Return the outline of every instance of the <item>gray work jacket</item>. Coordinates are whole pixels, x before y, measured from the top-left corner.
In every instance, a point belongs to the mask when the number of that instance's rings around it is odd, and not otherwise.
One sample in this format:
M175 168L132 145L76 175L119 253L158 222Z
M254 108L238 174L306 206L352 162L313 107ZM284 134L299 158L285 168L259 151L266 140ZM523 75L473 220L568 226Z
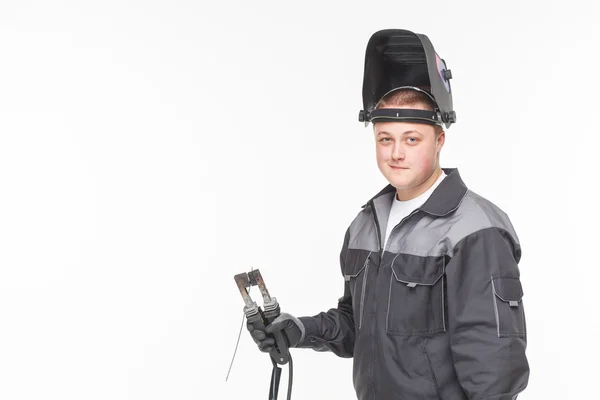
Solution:
M340 257L345 289L337 307L310 317L300 317L306 328L306 338L297 346L322 351L329 351L341 357L353 357L353 383L359 400L417 399L476 400L513 400L529 383L529 367L526 355L526 325L522 298L523 294L518 265L521 255L520 243L507 214L488 200L468 189L456 169L444 169L447 175L424 204L393 227L385 249L381 245L395 189L390 184L365 204L347 229Z

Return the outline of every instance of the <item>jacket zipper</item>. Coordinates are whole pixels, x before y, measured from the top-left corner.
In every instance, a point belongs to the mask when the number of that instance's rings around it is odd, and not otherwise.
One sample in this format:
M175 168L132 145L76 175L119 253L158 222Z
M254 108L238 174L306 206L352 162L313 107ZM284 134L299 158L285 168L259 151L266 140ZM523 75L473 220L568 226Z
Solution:
M376 323L371 323L371 334L373 338L372 342L372 352L370 377L373 394L375 396L376 394L374 376L374 363L377 337L375 329ZM381 244L381 229L378 220L373 202L370 202L373 218L376 227L377 235L377 240L379 247L379 262L381 266L384 250ZM390 238L393 232L397 227L402 225L405 220L417 212L420 208L417 208L399 222L390 232ZM371 291L373 292L372 300L375 320L377 319L377 310L375 296L375 291ZM375 282L376 282L380 268L376 268ZM388 248L389 238L387 238L385 248Z
M366 261L365 270L363 274L363 278L361 294L360 314L359 325L359 330L361 329L363 316L363 311L365 292L367 279L368 277L368 272L371 252L369 252L368 256Z
M417 212L419 211L419 208L418 208L414 210L409 214L403 218L402 219L390 232L390 234L386 241L386 243L384 251L389 247L388 245L390 242L390 240L389 240L396 229L397 228L403 224L405 220L409 218Z
M376 290L372 290L372 301L375 321L371 325L371 333L373 340L371 340L372 348L371 353L371 357L370 378L373 395L374 397L377 392L376 392L374 376L374 365L376 345L377 337L375 328L377 319L377 310L376 305L375 294ZM374 281L375 281L375 287L377 281L381 263L382 261L383 250L380 237L381 237L381 231L378 220L376 214L375 208L373 203L371 201L371 206L373 218L376 227L377 239L379 250L379 265L376 269Z

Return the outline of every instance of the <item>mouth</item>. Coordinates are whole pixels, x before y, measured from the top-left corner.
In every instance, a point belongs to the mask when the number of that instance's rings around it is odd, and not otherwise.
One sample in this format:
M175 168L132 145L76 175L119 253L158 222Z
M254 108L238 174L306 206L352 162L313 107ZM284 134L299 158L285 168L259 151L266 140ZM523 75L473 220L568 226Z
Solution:
M405 167L397 166L391 166L390 164L390 168L392 168L394 170L406 170L409 168Z

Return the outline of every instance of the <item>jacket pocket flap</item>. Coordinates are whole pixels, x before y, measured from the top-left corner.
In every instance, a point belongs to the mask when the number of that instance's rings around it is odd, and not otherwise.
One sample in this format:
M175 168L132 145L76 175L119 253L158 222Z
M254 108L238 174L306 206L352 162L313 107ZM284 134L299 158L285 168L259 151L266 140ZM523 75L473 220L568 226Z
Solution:
M508 303L512 306L517 306L521 300L523 295L523 291L521 283L519 278L513 277L492 277L492 287L495 295L501 300Z
M357 277L365 268L369 261L369 258L372 252L371 251L355 249L350 249L347 254L345 262L344 276L345 280Z
M429 256L418 256L406 254L400 254L393 259L392 266L393 274L396 280L400 282L406 283L410 288L419 285L433 285L444 275L445 269L445 260L444 256L439 256L435 257Z

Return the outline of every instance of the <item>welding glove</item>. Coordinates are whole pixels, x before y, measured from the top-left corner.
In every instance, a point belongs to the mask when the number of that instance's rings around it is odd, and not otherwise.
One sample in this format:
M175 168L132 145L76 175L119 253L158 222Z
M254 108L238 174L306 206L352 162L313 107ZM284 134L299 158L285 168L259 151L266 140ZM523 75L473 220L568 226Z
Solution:
M254 341L258 346L260 351L269 353L271 351L275 343L275 341L272 334L277 331L283 331L287 337L289 342L289 348L294 347L304 339L305 333L305 328L303 324L298 318L286 313L281 313L271 324L267 325L264 331L255 328L253 324L249 322L247 324L247 328L251 335Z

